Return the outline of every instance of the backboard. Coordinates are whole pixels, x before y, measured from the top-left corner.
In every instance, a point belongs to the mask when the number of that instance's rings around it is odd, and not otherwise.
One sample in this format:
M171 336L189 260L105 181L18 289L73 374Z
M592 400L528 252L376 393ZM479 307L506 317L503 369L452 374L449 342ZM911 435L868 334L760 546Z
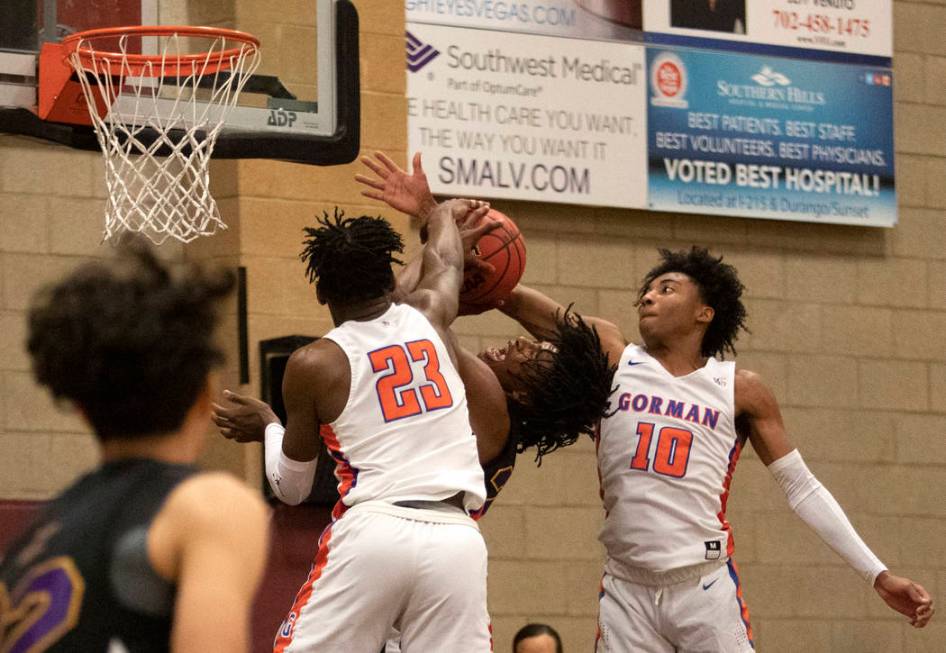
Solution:
M357 11L350 0L311 0L287 3L258 0L214 4L201 0L4 0L4 11L0 13L0 131L38 137L81 149L99 149L98 141L88 125L53 122L39 112L38 86L44 74L39 54L45 42L57 42L69 34L94 28L139 25L207 25L217 27L239 26L261 38L262 65L244 86L238 105L230 111L214 150L214 158L267 158L319 165L346 163L357 157L360 141L360 103ZM141 37L133 46L145 54L153 54L156 41Z

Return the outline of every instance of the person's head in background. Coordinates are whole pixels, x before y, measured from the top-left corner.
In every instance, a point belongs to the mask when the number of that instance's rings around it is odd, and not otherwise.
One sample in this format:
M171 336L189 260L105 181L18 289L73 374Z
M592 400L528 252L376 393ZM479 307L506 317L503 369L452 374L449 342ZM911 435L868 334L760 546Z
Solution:
M550 625L532 623L525 626L516 633L513 640L513 653L562 653L563 649L560 636Z

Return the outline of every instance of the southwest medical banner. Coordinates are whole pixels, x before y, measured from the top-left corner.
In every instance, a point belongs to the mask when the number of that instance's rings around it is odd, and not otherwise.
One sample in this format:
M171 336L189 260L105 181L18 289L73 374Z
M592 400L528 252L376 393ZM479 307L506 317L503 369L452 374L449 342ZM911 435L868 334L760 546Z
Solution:
M431 188L436 194L502 198L621 207L643 207L646 203L646 151L644 50L642 46L418 24L408 24L408 110L410 151L422 151Z
M896 221L892 120L892 79L888 69L683 49L649 48L648 53L649 209L891 227Z

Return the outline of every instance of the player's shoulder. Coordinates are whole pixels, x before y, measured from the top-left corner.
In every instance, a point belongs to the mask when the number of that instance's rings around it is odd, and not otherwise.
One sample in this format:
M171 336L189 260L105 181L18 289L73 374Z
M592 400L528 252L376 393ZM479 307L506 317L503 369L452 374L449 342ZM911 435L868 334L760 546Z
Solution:
M448 303L443 294L429 288L418 288L404 298L400 305L408 307L418 312L429 323L435 328L439 324L444 321L444 315L447 309L446 303ZM452 311L456 312L456 306Z
M765 382L760 374L754 371L736 365L734 373L734 378L737 389L740 388L751 390L765 385Z
M734 396L737 413L756 413L775 406L776 400L770 387L759 373L737 366L734 375Z
M229 473L215 471L199 473L182 482L169 496L165 509L172 520L179 528L190 530L196 533L208 530L217 530L223 533L264 527L268 514L268 508L259 493Z
M329 338L321 338L295 350L289 357L287 364L286 373L292 375L310 376L311 375L320 376L338 369L338 366L346 361L346 356L339 343Z
M601 318L593 317L588 317L581 315L582 320L594 329L603 352L607 355L611 365L617 365L627 349L634 344L627 339L621 329L617 324Z

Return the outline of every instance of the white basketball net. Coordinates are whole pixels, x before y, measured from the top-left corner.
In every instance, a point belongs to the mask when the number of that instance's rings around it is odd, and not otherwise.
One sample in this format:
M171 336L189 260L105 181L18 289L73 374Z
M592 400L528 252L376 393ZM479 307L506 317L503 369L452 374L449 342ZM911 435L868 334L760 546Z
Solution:
M174 35L145 38L158 43L155 60L143 63L128 63L128 36L117 37L118 47L111 52L95 52L93 40L82 39L68 59L78 75L105 161L105 179L108 193L104 234L105 241L123 231L140 232L159 245L170 237L185 243L226 228L210 190L209 163L218 134L244 85L260 63L259 49L253 44L217 36ZM196 59L183 47L196 41L209 44ZM102 117L95 107L109 107Z

